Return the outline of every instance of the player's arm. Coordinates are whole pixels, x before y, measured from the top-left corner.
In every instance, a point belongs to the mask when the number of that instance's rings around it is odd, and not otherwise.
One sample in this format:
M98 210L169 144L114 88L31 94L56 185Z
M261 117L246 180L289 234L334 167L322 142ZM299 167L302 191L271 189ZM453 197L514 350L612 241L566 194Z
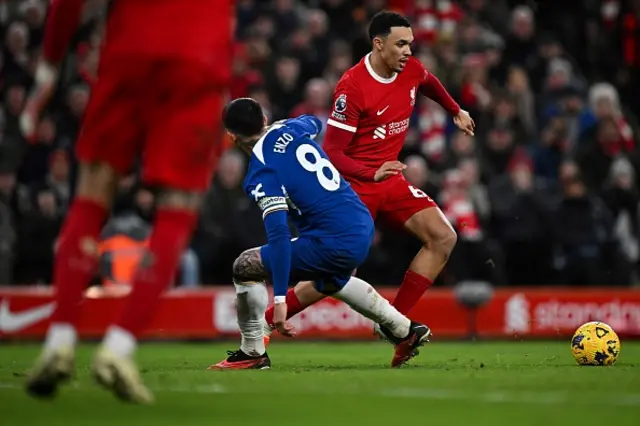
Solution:
M327 122L327 128L322 147L331 161L342 175L364 181L373 181L377 170L359 163L346 155L345 151L352 140L357 128L362 108L361 92L348 79L339 81L335 91L333 111Z
M34 87L26 103L24 111L20 118L20 124L23 134L29 139L33 138L40 114L53 94L58 78L58 66L66 54L72 39L79 25L85 0L51 0L45 25L42 57L37 64Z
M323 127L323 123L320 119L313 115L305 114L292 119L286 120L287 126L295 127L303 133L307 135L312 139L315 139L318 134L322 132Z
M457 102L452 97L436 76L430 73L420 64L419 65L422 70L422 74L419 88L419 92L424 95L435 101L452 116L457 116L461 109Z
M275 303L283 303L288 289L290 273L291 257L291 236L287 218L288 206L280 183L274 170L269 168L265 168L256 175L254 180L255 184L248 187L248 192L254 199L262 211L271 257L270 261L272 278L272 283L274 290Z
M450 115L454 117L454 121L457 126L466 133L473 136L475 127L475 123L469 115L467 111L462 110L456 101L452 97L436 76L430 73L420 64L422 75L421 81L419 87L419 92L424 95L437 102Z
M49 65L56 66L61 62L67 52L72 39L79 25L85 0L51 0L48 10L48 15L44 30L43 51L43 58Z

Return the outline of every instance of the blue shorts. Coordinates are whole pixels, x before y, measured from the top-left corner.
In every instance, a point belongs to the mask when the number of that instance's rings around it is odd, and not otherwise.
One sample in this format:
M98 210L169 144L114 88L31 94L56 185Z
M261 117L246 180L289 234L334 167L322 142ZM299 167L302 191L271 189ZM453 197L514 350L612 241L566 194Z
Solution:
M291 265L290 284L294 284L300 281L314 281L316 290L325 294L330 294L340 290L349 280L354 270L362 264L366 258L372 241L372 237L360 237L328 238L308 237L303 236L292 240L291 255ZM271 277L272 271L270 249L268 244L261 247L261 256L263 264Z

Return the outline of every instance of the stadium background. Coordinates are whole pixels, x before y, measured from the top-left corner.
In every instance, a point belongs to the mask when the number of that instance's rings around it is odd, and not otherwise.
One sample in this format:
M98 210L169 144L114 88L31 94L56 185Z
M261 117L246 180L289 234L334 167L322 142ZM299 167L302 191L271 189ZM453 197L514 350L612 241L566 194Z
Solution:
M365 32L369 17L386 6L411 16L416 39L414 53L477 121L477 135L473 139L458 132L440 107L425 98L419 98L401 158L408 166L406 178L437 200L459 233L459 241L448 267L417 310L426 311L446 337L464 335L469 331L467 313L451 290L461 283L487 282L500 289L476 321L482 333L500 337L514 332L546 336L570 333L573 327L589 319L605 319L625 335L640 335L640 291L632 289L640 282L639 166L640 60L640 1L586 0L578 2L486 0L359 1L355 0L238 0L230 97L251 96L262 102L271 121L309 112L327 121L333 88L341 74L371 49ZM39 126L37 143L29 146L19 133L17 120L33 77L35 60L41 44L46 1L0 1L0 86L3 97L0 124L0 285L11 285L0 290L0 299L13 307L48 307L54 245L71 196L75 163L72 152L97 65L106 1L88 0L83 25L76 38L56 97ZM221 160L189 250L184 254L175 286L194 290L174 294L161 311L154 336L187 337L213 337L235 332L231 283L231 263L242 250L265 242L260 213L241 188L247 158L231 147ZM143 249L153 216L154 192L140 184L135 173L122 181L120 198L104 234L102 275L96 277L89 302L97 320L84 326L86 336L95 336L120 301L116 294L127 281L139 255L120 254L128 248ZM359 270L359 276L378 286L386 286L389 298L420 245L413 237L380 227L367 262ZM365 337L370 326L329 301L305 317L307 336ZM42 323L17 332L39 337L46 326Z

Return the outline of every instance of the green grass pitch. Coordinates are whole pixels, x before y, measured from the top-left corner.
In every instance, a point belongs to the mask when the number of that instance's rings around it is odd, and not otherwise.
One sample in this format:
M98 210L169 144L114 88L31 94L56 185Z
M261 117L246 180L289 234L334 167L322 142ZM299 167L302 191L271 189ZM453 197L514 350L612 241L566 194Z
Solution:
M122 404L93 384L88 369L93 346L82 346L79 352L77 380L62 390L57 399L43 402L30 399L22 390L24 374L37 354L39 346L28 344L1 344L0 349L0 424L21 426L78 425L87 426L110 425L126 426L239 425L257 426L374 425L474 425L540 425L609 426L640 425L640 343L623 342L621 356L614 367L578 367L572 359L568 342L524 342L431 343L423 348L419 357L398 371L388 368L392 348L384 343L328 343L274 342L269 349L273 365L272 370L221 372L207 371L206 366L225 357L225 349L233 349L238 343L152 343L143 345L138 356L145 380L157 395L156 405L147 407Z

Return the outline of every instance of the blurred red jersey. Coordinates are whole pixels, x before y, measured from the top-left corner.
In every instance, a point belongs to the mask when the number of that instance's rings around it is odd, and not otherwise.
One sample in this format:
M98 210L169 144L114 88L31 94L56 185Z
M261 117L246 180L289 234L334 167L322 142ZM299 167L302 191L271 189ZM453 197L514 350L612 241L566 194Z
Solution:
M118 56L143 56L152 59L176 59L193 61L204 65L212 69L211 79L217 83L226 84L230 78L232 26L234 13L233 0L112 0L106 24L106 31L101 54L101 61L109 60ZM44 56L50 63L58 63L66 54L72 38L79 24L81 13L85 0L52 0L49 8L44 41Z
M231 0L113 0L110 5L97 75L83 120L83 126L75 147L77 158L83 163L106 163L122 176L131 172L137 159L142 156L142 180L149 185L201 192L208 187L221 151L221 113L230 75L233 12ZM85 0L51 0L45 27L44 59L56 67L66 54L78 25Z
M107 58L123 54L146 55L161 58L177 58L195 61L211 67L214 72L212 79L226 82L230 77L230 71L232 20L233 15L232 0L114 0L110 10L106 28L106 35L102 55Z

